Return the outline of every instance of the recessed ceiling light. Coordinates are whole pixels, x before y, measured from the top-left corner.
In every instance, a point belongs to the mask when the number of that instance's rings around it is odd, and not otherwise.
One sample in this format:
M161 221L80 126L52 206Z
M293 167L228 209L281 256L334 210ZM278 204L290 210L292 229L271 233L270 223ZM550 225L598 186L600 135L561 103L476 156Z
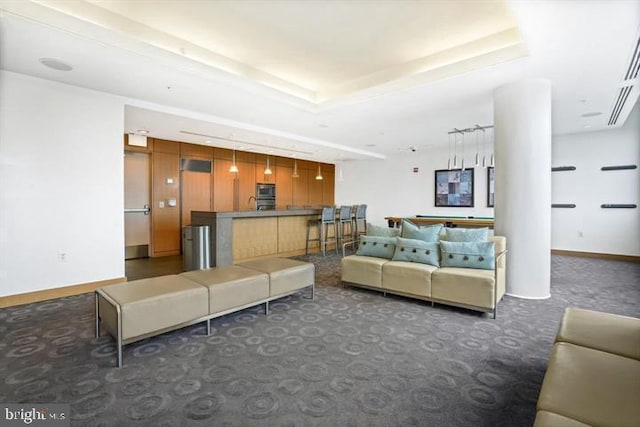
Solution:
M586 129L590 129L592 126L593 125L586 125L582 128Z
M145 135L149 134L149 131L145 129L141 129L137 131L140 134Z
M321 123L317 125L320 127L323 128L329 128L329 125L322 123Z
M602 112L597 112L597 111L595 112L590 112L582 114L581 117L593 117L598 116L602 114Z
M204 142L207 144L212 144L212 141L210 140L205 140Z
M585 99L580 99L579 102L581 103L585 103L588 101Z
M52 58L41 58L40 57L39 62L45 66L59 71L70 71L74 68L72 66L62 61Z
M374 147L376 146L376 144L368 143L370 144L366 144L365 147L371 147L369 148Z

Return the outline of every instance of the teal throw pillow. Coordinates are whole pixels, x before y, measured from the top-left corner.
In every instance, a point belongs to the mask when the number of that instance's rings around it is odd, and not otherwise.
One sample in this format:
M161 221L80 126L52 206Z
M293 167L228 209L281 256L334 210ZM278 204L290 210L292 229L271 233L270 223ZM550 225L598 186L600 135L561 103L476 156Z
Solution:
M452 242L488 242L488 228L446 228L446 235L445 240Z
M439 243L435 242L425 242L421 240L407 239L398 237L397 240L395 252L392 261L403 261L419 263L432 265L438 267L440 266L439 259Z
M494 242L460 242L440 241L441 259L440 263L442 267L454 267L471 268L493 270L495 259L495 246Z
M375 257L388 259L392 259L395 251L395 246L396 239L391 237L369 236L361 236L359 243L356 255Z
M393 237L399 236L400 230L396 228L392 228L388 227L374 225L370 223L367 223L367 235L370 236Z
M438 242L441 229L443 228L442 224L438 224L424 227L420 227L416 225L405 219L403 219L402 224L401 238L421 240L427 242Z

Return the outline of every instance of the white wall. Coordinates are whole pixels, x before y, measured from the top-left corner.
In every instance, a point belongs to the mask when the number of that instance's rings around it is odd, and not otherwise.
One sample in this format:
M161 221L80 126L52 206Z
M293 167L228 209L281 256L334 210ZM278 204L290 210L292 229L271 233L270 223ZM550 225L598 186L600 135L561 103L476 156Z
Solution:
M122 136L124 132L124 102L118 97L9 72L1 72L0 77L0 296L10 295L56 287L124 277L123 177L123 159ZM59 262L60 252L66 253L66 262Z
M493 217L493 208L487 207L487 169L480 167L474 169L474 189L475 199L473 208L443 207L435 207L434 198L435 190L434 171L448 168L448 148L442 149L421 150L415 153L407 152L382 160L344 162L342 166L344 181L336 181L336 204L367 204L367 219L373 224L386 225L385 216L441 215L462 216L477 216ZM475 146L467 141L465 164L471 164L475 153ZM491 150L487 145L487 160ZM418 167L418 173L413 172L413 167ZM340 173L336 172L336 178Z
M576 166L576 171L552 172L552 203L576 203L576 209L552 208L552 247L558 249L602 253L633 255L640 256L640 209L603 209L599 206L604 203L631 204L640 205L640 170L600 171L601 166L636 164L640 168L640 109L637 104L622 128L612 130L559 136L554 138L553 147L553 166Z
M552 166L574 165L578 169L573 172L556 172L552 174L552 203L576 203L576 209L552 209L552 248L588 252L633 255L640 255L640 209L600 209L601 203L634 203L640 205L640 186L639 169L632 171L602 172L599 167L606 165L635 164L640 165L640 111L637 105L624 126L620 129L552 137ZM493 216L493 208L486 208L486 169L475 170L475 208L434 208L434 169L446 169L448 154L446 150L399 154L385 160L349 161L342 164L344 181L336 181L336 204L366 203L368 207L367 215L371 223L385 225L384 216L412 216L418 214L432 215ZM473 146L467 145L467 158L471 161ZM419 167L419 174L412 173L413 166Z

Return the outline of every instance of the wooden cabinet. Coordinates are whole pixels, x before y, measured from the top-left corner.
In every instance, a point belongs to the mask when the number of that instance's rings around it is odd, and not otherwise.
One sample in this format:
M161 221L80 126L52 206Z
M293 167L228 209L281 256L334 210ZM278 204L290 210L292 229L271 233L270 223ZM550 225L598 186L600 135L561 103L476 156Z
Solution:
M276 209L286 209L287 206L294 205L293 200L293 181L292 174L293 170L291 167L278 165L276 175Z
M237 174L238 178L238 184L237 205L236 210L254 210L256 206L255 202L252 198L250 202L251 196L255 197L256 188L255 183L256 167L255 163L251 163L242 161L237 163L239 170Z

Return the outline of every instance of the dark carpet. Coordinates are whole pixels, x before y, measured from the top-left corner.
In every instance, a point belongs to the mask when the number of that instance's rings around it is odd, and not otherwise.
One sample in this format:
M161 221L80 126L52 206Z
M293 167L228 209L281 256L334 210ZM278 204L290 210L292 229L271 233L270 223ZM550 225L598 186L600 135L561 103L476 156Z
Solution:
M566 257L552 257L552 298L539 301L507 297L499 304L498 319L471 311L406 299L354 288L340 288L340 257L315 255L307 258L317 266L317 298L312 302L298 294L273 303L271 315L265 316L262 308L249 309L212 321L212 336L206 337L204 325L196 325L124 347L124 369L115 368L115 347L112 337L93 338L93 295L87 294L0 310L0 401L7 403L71 403L72 426L457 426L531 426L550 348L565 307L574 306L640 317L640 264Z

